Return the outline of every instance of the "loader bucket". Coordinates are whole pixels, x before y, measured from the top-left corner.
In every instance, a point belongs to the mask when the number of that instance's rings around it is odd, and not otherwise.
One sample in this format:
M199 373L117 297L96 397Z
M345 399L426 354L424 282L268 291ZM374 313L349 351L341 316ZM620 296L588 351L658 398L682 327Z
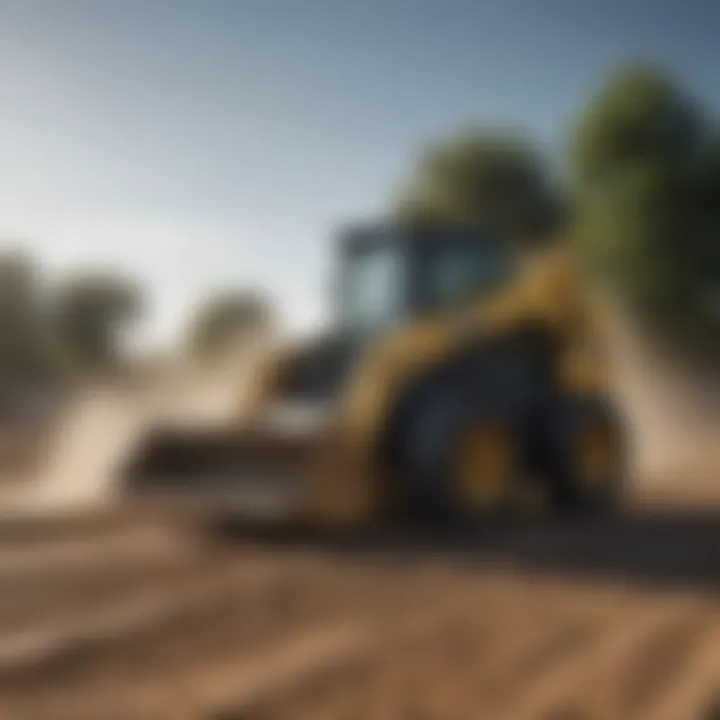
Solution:
M267 429L159 429L149 434L121 472L122 493L126 499L226 512L252 516L269 515L285 517L295 515L302 506L307 480L317 459L319 438L278 433Z

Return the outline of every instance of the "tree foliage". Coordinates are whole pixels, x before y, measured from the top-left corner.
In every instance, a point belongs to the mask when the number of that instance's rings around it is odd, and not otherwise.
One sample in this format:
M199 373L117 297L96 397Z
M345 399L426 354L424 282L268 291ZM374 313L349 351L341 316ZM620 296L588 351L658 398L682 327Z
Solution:
M444 222L477 225L489 228L519 245L534 244L551 236L557 228L563 215L563 207L558 193L543 162L526 141L495 131L474 130L461 133L428 147L421 155L407 184L401 188L395 210L401 218L413 221Z
M637 315L666 337L703 341L720 338L720 311L717 285L720 278L720 137L708 114L671 79L655 68L632 65L612 75L579 116L571 142L575 239L590 269Z
M200 305L196 314L191 318L187 334L187 346L191 355L200 358L212 358L255 335L268 329L272 322L272 311L269 301L261 295L252 291L228 290L217 292Z
M8 381L33 378L50 370L49 341L41 295L39 270L32 257L18 249L9 249L0 254L0 380Z
M94 371L102 371L114 368L121 362L123 354L123 337L132 324L141 316L144 304L142 295L136 284L121 276L109 273L92 272L77 275L61 284L54 293L53 314L56 337L67 358L79 369Z
M75 273L59 281L46 275L34 257L20 249L0 250L0 390L16 383L49 385L76 377L106 375L127 366L127 340L146 310L145 294L137 282L118 273L89 268ZM186 340L191 354L205 358L216 355L256 333L270 328L274 318L270 302L258 292L236 289L216 292L207 299L189 321Z

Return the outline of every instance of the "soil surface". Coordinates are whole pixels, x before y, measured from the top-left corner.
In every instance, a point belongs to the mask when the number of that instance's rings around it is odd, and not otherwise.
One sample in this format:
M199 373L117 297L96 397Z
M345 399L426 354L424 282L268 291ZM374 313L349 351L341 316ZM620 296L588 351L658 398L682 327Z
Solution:
M114 514L67 521L5 521L0 527L0 718L36 720L129 720L434 719L624 719L709 720L720 717L720 516L680 513L636 514L614 522L531 524L472 530L455 536L379 530L361 538L334 540L201 527L186 521Z

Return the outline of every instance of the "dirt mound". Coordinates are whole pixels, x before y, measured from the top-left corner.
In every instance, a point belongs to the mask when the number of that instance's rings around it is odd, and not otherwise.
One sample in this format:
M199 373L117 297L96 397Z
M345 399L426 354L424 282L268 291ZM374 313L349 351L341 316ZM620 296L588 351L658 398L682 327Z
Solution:
M22 480L4 491L2 505L7 513L56 510L103 504L112 500L114 473L128 453L132 453L148 430L156 425L209 424L230 422L242 401L245 363L251 361L249 357L203 369L178 365L170 367L151 381L133 379L83 387L75 391L53 415L51 423L47 423L25 443L33 446L33 464L23 467Z

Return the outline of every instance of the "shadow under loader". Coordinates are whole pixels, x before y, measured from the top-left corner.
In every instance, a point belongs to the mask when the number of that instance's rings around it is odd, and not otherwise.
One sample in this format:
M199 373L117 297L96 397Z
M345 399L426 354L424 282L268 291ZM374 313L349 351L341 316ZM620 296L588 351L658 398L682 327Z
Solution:
M267 547L302 549L373 563L412 563L434 558L479 567L498 566L526 572L591 581L614 582L660 588L697 590L714 594L720 592L720 510L663 510L633 510L611 518L551 520L485 523L460 527L443 526L428 532L427 528L375 527L361 534L338 536L287 530L274 531L237 524L219 524L215 526L216 536L225 541L251 540Z

